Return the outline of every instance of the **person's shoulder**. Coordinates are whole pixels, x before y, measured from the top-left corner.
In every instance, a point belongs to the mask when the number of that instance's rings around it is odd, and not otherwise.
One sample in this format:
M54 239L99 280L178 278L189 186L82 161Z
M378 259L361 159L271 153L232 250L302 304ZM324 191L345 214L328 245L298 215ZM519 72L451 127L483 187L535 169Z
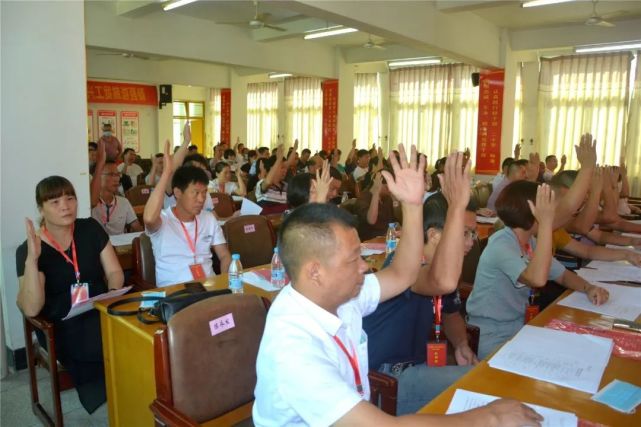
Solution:
M103 230L102 226L99 224L97 220L92 217L87 217L89 218L77 218L75 222L75 226L77 230L89 230L98 229Z

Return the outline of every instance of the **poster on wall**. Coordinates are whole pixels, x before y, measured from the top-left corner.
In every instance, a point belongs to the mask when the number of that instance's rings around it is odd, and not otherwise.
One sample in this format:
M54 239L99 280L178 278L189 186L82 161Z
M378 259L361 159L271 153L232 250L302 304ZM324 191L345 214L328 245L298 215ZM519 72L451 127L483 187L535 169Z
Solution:
M477 137L476 174L495 174L500 170L502 113L504 82L504 70L499 70L484 71L480 72L479 87L478 128Z
M231 137L230 133L231 125L231 89L225 88L221 90L220 96L221 100L221 116L220 141L225 143L231 144Z
M338 80L325 80L322 84L323 103L322 108L322 149L328 151L335 149L337 145L337 120L338 98Z
M98 110L97 114L98 118L98 133L99 133L98 137L102 136L102 132L103 126L107 123L111 125L112 135L118 138L118 129L116 121L117 121L117 115L116 111L112 110Z
M132 111L122 111L120 115L121 127L121 141L123 145L123 150L127 148L132 148L137 154L140 150L139 129L139 113Z
M93 110L89 109L88 111L87 120L87 122L88 142L95 142L94 136L95 136L93 125L94 121L93 120Z

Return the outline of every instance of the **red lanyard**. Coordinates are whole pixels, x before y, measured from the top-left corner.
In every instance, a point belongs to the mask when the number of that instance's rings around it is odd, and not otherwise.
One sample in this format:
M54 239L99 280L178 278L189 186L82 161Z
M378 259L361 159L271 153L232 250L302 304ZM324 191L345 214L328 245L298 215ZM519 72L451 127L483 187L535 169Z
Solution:
M43 233L54 247L64 258L68 263L72 264L77 282L80 283L80 273L78 265L76 249L75 242L73 237L74 229L73 224L71 229L72 235L71 245L72 251L72 259L68 256L57 241L53 237L46 228L47 227L43 228Z
M101 199L100 200L101 204L104 205L105 215L102 217L103 221L102 221L104 225L106 225L114 214L116 210L117 206L117 198L114 194L114 198L113 205L108 205L108 204ZM113 209L109 209L112 207L113 206Z
M224 183L220 183L218 184L219 186L219 192L221 193L225 193L225 188L226 184Z
M185 237L192 252L194 256L194 262L196 262L196 247L198 232L198 224L197 217L194 218L195 224L195 229L194 238L193 242L183 222L177 218L179 221L183 230ZM175 207L173 211L175 217Z
M352 344L353 355L349 353L344 345L340 339L336 335L332 337L334 340L347 357L352 368L354 372L355 381L357 390L362 397L364 395L364 391L361 380L359 367L355 349Z
M437 342L439 341L440 337L441 320L442 300L442 296L434 296L433 299L434 322L435 326L435 337Z

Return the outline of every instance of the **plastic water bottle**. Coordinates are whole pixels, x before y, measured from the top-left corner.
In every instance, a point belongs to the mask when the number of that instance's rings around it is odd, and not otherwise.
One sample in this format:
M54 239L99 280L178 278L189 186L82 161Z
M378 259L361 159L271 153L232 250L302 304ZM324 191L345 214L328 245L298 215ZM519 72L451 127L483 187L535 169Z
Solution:
M228 285L230 290L235 294L244 292L242 280L243 270L240 260L240 255L235 252L232 256L232 260L229 267L228 274Z
M386 235L386 255L388 255L394 252L395 251L397 242L396 237L395 230L396 232L396 223L389 223L388 225L388 229Z
M285 269L280 258L279 253L278 247L274 248L273 256L271 262L271 283L274 287L278 288L282 288L285 284Z

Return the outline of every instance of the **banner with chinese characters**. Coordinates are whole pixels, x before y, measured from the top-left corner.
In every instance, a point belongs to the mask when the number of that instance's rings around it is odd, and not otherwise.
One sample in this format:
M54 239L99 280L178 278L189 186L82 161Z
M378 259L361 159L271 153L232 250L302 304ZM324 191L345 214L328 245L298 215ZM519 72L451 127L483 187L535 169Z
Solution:
M158 106L157 88L155 86L138 84L123 83L96 81L87 81L87 93L88 103L109 103L128 104L149 105Z
M121 141L123 145L123 150L127 148L132 148L137 154L140 150L139 129L139 113L134 111L122 111L120 115L121 129Z
M223 88L220 95L221 101L221 116L220 141L231 145L231 89L227 88Z
M97 114L98 120L98 133L97 137L98 139L102 136L103 130L102 132L103 126L107 123L111 125L111 130L114 137L118 137L118 127L116 122L117 120L117 112L113 110L98 110Z
M476 174L495 174L500 170L501 158L501 141L502 111L504 84L504 70L489 70L480 72L479 88L478 127L476 158Z
M88 141L89 142L95 142L94 135L95 135L94 130L93 110L89 109L88 111L87 120Z
M323 101L322 114L322 149L329 152L337 147L337 123L338 101L338 80L325 80L322 84Z

